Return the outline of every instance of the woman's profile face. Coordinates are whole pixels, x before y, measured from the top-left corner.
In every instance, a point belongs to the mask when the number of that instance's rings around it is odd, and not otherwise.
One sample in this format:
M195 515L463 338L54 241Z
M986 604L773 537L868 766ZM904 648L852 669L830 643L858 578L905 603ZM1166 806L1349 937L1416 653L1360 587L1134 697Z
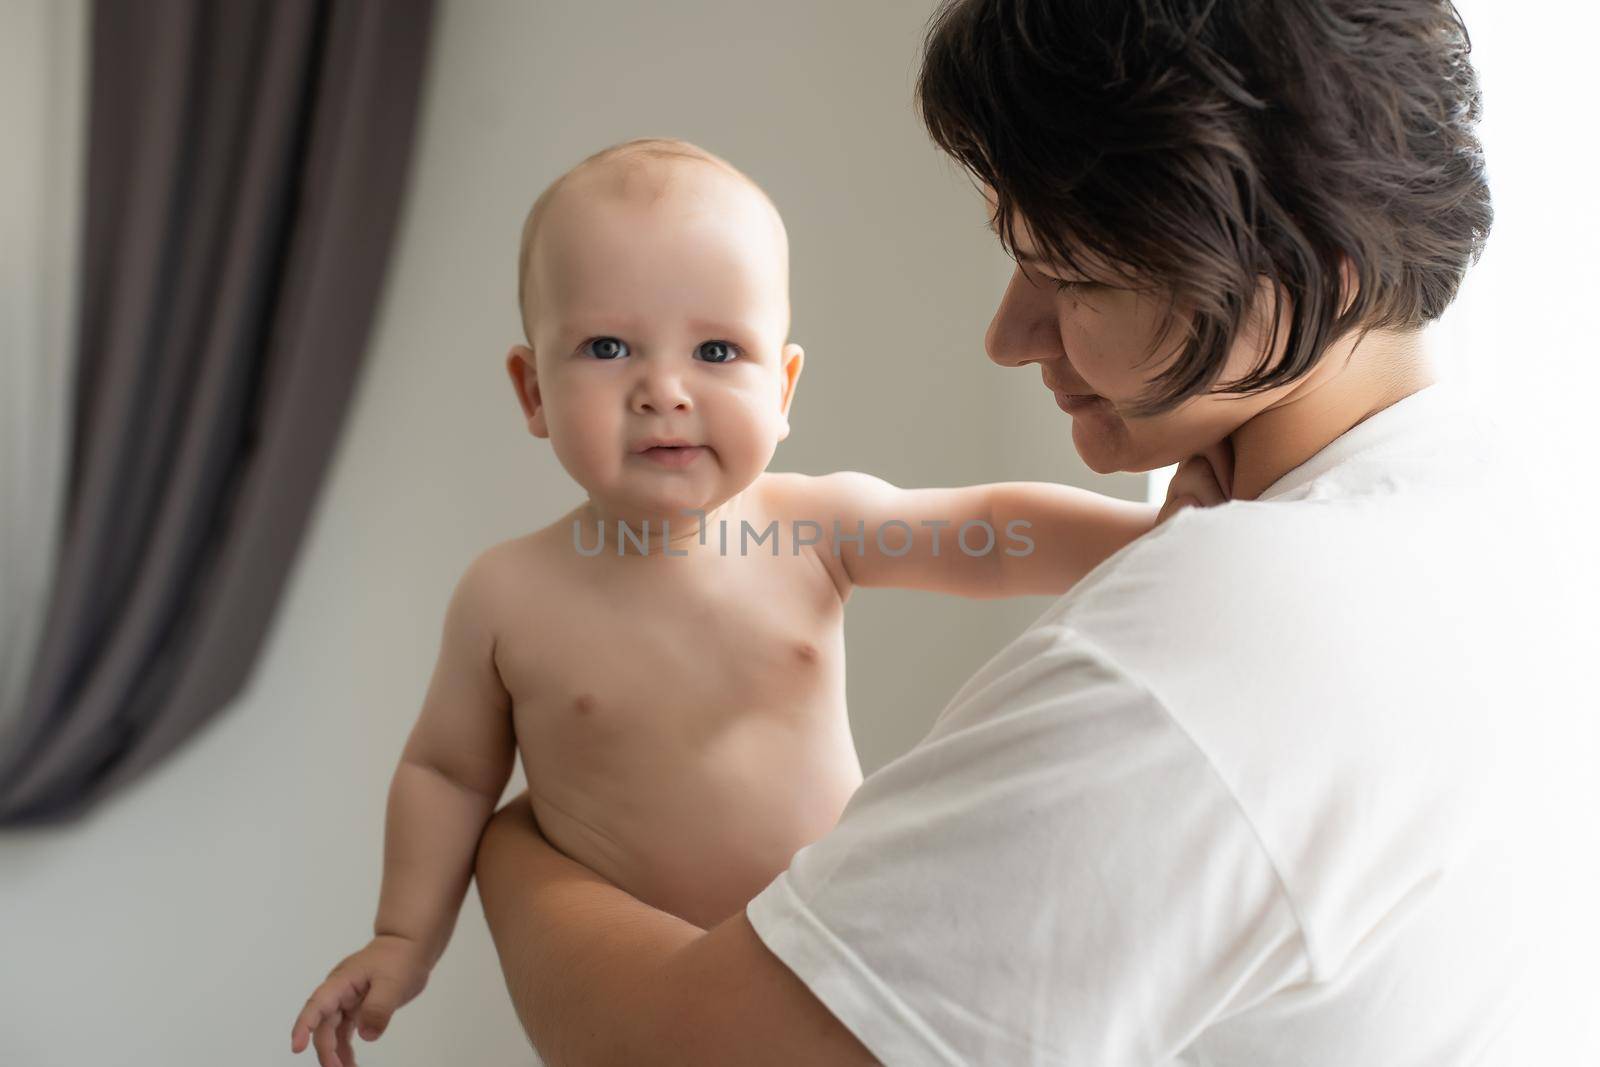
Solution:
M1125 410L1150 394L1149 385L1181 350L1181 320L1160 336L1165 305L1160 294L1128 288L1108 270L1089 278L1036 258L1036 248L1024 224L1012 230L1019 260L987 332L984 345L991 361L1006 367L1038 366L1043 382L1072 421L1072 441L1084 464L1097 473L1145 471L1172 464L1214 445L1272 402L1282 390L1270 390L1247 397L1225 394L1194 396L1166 414L1137 419ZM1234 381L1244 376L1259 357L1260 339L1255 331L1246 331L1232 350L1220 381ZM1070 395L1090 395L1095 399L1071 399Z

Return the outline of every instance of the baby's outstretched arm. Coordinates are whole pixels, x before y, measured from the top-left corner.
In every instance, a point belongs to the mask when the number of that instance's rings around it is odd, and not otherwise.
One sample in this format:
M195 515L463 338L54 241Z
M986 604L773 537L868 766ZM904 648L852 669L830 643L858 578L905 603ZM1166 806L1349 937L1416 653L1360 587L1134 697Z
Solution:
M350 1032L359 1023L361 1036L370 1042L382 1034L393 1011L419 994L450 938L469 882L479 837L510 776L516 750L509 699L496 667L489 601L495 586L490 553L470 565L455 589L445 615L440 652L424 704L402 754L388 794L382 886L372 942L339 962L306 1002L292 1029L291 1049L298 1054L313 1037L321 1067L352 1067Z
M989 485L990 522L1001 541L996 547L999 591L995 596L1058 595L1065 592L1107 558L1157 525L1157 506L1126 501L1077 487L1037 482L1008 482Z
M1213 507L1230 500L1233 469L1232 439L1226 438L1181 461L1168 485L1166 498L1160 506L1135 505L1071 487L1037 483L1003 483L989 487L994 493L990 500L998 530L1014 519L1025 519L1037 528L1035 552L1002 565L1011 571L1001 582L1006 587L1053 594L1063 592L1111 554L1187 507ZM1067 586L1059 585L1063 575L1068 579Z
M1107 557L1151 529L1172 510L1120 500L1081 488L1041 482L1004 482L952 488L904 489L866 473L844 471L818 477L779 475L803 515L818 522L823 532L819 550L833 553L853 586L915 588L977 598L1062 594ZM1221 498L1212 496L1195 502L1214 505Z

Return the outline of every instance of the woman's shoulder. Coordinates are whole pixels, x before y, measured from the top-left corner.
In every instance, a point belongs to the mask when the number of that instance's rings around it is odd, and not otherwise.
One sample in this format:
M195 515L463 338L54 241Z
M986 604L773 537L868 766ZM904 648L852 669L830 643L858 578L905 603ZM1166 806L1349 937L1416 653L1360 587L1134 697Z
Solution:
M1105 624L1181 625L1193 609L1211 612L1244 602L1259 603L1258 597L1283 588L1281 578L1286 570L1303 573L1307 563L1315 572L1319 549L1336 536L1333 528L1346 522L1339 509L1315 502L1273 503L1233 501L1211 508L1185 508L1111 555L1060 598L1039 622L1072 624L1093 636Z
M1530 658L1517 653L1483 586L1455 566L1455 553L1431 537L1406 535L1407 522L1387 523L1371 503L1310 499L1289 503L1251 502L1183 512L1094 571L1026 633L1012 664L1032 663L1058 677L1061 703L1051 721L1066 729L1083 722L1100 731L1139 721L1171 731L1214 775L1260 840L1305 920L1307 946L1317 971L1335 969L1377 919L1363 908L1387 908L1457 852L1472 847L1484 806L1510 803L1496 767L1508 762L1507 710L1526 697ZM1371 899L1349 897L1344 882L1382 871L1381 892Z
M1484 561L1504 558L1439 501L1329 497L1283 502L1235 502L1208 509L1187 509L1111 558L1053 606L1040 621L1078 632L1198 733L1231 731L1254 715L1272 718L1292 733L1290 719L1344 716L1340 729L1375 740L1391 728L1385 716L1391 708L1469 706L1502 697L1515 680L1512 667L1494 675L1505 646L1499 592L1513 587ZM1457 667L1463 659L1476 662L1481 678Z

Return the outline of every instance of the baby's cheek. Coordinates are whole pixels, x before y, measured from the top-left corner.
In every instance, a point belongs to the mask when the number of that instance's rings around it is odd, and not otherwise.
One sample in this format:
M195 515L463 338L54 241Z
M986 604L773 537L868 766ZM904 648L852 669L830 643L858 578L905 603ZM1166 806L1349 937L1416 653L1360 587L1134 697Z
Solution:
M569 473L585 484L594 479L605 477L610 469L617 465L622 447L621 442L606 442L603 428L591 422L564 420L560 425L552 427L552 440L558 459Z
M730 476L744 483L752 481L766 468L775 450L782 422L772 414L745 408L743 415L736 421L726 426L720 437L723 443L719 453L724 468Z

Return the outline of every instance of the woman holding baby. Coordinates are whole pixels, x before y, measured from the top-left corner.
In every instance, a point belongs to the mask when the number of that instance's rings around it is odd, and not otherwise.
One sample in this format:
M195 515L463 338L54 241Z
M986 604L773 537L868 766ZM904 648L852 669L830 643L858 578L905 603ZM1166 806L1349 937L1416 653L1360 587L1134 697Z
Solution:
M833 830L805 848L741 913L706 932L639 902L543 842L526 803L513 802L489 825L478 854L479 889L520 1016L547 1059L577 1063L1529 1064L1512 977L1526 966L1514 919L1517 742L1499 709L1543 706L1526 673L1537 626L1494 627L1520 594L1487 562L1527 552L1481 509L1499 474L1491 424L1447 394L1419 332L1449 305L1491 228L1490 197L1474 127L1480 108L1464 27L1443 0L1245 3L1241 0L953 0L931 25L917 90L933 140L973 174L1000 242L1018 263L984 341L994 363L1036 369L1064 412L1077 452L1095 472L1144 471L1184 461L1169 506L1199 477L1214 478L1228 502L1180 511L1092 571L959 690L922 743L865 780Z

